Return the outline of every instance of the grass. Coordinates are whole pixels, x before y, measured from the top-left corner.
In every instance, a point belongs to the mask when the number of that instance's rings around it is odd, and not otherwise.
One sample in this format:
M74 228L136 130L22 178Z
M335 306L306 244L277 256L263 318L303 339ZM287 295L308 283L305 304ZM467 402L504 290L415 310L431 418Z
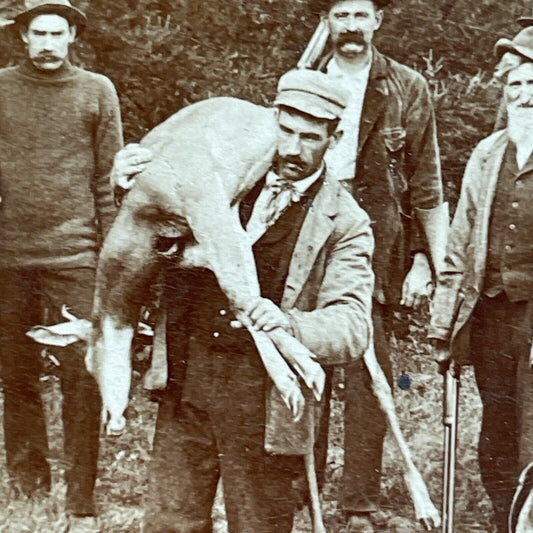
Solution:
M405 371L413 382L407 391L395 386L395 402L402 429L411 449L414 460L426 481L433 501L440 509L442 460L442 379L430 354L429 347L423 340L423 324L420 317L411 317L407 334L403 340L394 342L392 355L396 378ZM119 438L111 439L102 437L100 467L96 496L101 515L102 530L107 533L139 533L142 514L142 500L146 487L146 472L157 407L142 389L141 380L137 374L128 413L128 431ZM54 482L51 494L27 500L13 499L5 470L5 458L0 448L0 533L61 533L66 525L63 509L64 495L60 409L61 401L58 382L54 376L44 376L42 384L49 422L50 456ZM481 485L476 452L480 421L480 404L471 369L466 369L462 378L457 478L456 533L491 533L490 504ZM338 371L336 380L326 486L322 496L322 506L328 533L341 533L343 524L338 502L338 482L342 474L343 455L342 444L342 372ZM413 532L423 531L416 522L407 490L402 477L402 462L394 441L388 436L385 444L383 485L383 508L390 517L400 516L411 520ZM222 504L219 497L213 511L215 533L226 533ZM309 514L304 510L297 515L293 533L311 533ZM382 531L394 533L394 527Z

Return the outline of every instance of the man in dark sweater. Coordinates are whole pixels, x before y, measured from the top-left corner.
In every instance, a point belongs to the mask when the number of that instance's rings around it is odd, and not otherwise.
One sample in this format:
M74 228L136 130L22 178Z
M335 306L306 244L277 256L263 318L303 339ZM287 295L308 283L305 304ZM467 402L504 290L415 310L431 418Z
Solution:
M65 304L78 316L88 318L91 314L95 268L99 245L114 216L113 200L108 177L114 155L123 145L118 99L112 83L105 77L73 66L68 59L69 46L74 41L77 29L85 24L85 15L65 0L49 4L42 1L32 2L14 21L26 46L27 58L20 66L0 70L0 294L0 362L4 395L4 424L7 470L14 487L26 495L50 488L47 437L39 381L42 366L39 347L24 335L30 327L45 320L54 323L61 322L60 307ZM84 367L85 346L77 343L57 353L63 398L67 493L66 500L67 513L74 516L92 516L95 512L92 495L96 476L99 433L100 400L96 384Z

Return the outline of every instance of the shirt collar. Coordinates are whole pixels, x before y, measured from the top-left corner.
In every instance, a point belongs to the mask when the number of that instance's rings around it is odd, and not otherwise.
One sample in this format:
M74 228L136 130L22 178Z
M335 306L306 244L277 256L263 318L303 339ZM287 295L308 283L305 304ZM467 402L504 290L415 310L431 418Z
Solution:
M356 82L363 83L367 81L369 77L370 71L372 64L372 58L368 63L363 69L354 73L348 73L340 68L334 56L332 56L328 63L327 62L326 71L329 76L333 78L339 78Z

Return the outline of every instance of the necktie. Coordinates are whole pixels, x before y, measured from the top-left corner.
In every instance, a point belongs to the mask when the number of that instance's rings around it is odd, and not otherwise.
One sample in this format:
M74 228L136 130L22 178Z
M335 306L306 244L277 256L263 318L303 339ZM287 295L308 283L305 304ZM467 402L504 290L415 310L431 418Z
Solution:
M301 199L302 193L298 191L293 182L281 178L276 176L276 179L270 183L266 185L265 189L267 190L270 195L265 207L264 214L264 222L267 229L276 222L287 207L294 203L296 203Z
M281 178L271 171L267 176L266 183L257 201L247 225L246 230L252 243L255 243L278 219L287 207L292 203L298 202L302 195L296 188L292 182Z

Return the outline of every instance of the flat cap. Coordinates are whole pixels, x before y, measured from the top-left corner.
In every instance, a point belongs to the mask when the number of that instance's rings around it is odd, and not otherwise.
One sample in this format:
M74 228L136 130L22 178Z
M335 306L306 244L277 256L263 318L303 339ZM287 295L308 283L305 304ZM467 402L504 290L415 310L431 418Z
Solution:
M310 0L310 6L311 10L315 13L321 14L330 10L332 6L342 0ZM393 0L371 0L375 5L378 9L382 9L386 7Z
M530 26L523 29L511 40L506 38L499 39L495 45L494 52L499 61L505 52L509 52L526 58L533 61L533 27Z
M349 98L348 92L343 89L333 80L324 73L318 71L306 69L296 69L288 72L281 77L278 84L278 93L274 105L288 107L320 119L333 120L341 118Z
M24 8L19 14L14 17L15 24L24 26L28 24L30 20L39 15L46 14L55 14L65 18L72 24L76 25L81 29L86 25L87 19L84 13L80 10L72 5L69 0L24 0Z

